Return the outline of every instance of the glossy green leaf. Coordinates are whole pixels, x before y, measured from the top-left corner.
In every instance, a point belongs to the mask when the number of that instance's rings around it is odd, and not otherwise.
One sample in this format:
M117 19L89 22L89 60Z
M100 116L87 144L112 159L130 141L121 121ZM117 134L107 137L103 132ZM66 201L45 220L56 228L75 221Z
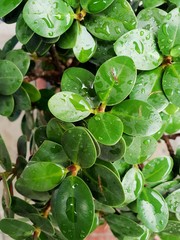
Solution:
M55 94L55 95L51 97L48 103L49 108L52 114L59 119L66 122L75 122L83 119L87 117L91 112L91 108L89 104L83 97L78 94L66 91L61 92Z
M144 188L139 197L137 200L137 203L138 215L140 219L145 226L152 231L157 232L159 232L163 230L166 226L168 222L169 214L168 208L167 204L162 196L157 192L156 191L149 188Z
M24 156L20 155L19 155L16 160L16 165L15 170L17 178L19 178L22 172L26 166L27 164L27 162ZM23 155L23 150L25 153L26 149L26 146L25 149L23 149L22 153ZM18 152L19 150L19 145L18 147Z
M122 137L123 129L123 125L121 121L118 117L113 115L113 114L104 112L106 113L100 113L91 118L88 122L88 128L89 130L97 140L98 142L103 144L106 145L113 145L117 143L120 139Z
M34 140L37 146L40 147L42 143L46 140L47 140L46 130L46 126L42 126L38 127L35 131L34 136ZM29 125L31 126L27 126L30 130L32 130L31 127L33 128L34 127L30 125L32 124L31 122L31 118L29 123L27 122L28 125ZM28 118L27 120L29 120Z
M159 157L149 161L144 167L142 171L144 176L147 183L154 183L161 182L164 180L165 180L172 170L173 165L173 161L171 157L165 156L167 157Z
M163 22L158 32L158 43L161 51L164 55L169 56L171 50L179 45L180 31L180 19L179 10L177 7L170 12L168 13ZM180 51L179 54L180 56Z
M96 50L97 44L96 46L96 42L89 32L87 31L86 27L80 24L78 25L78 29L77 36L75 46L74 45L73 50L74 54L78 60L82 63L86 62L92 57Z
M175 4L179 7L180 7L180 3L179 0L170 0L170 2Z
M27 237L32 235L35 230L35 228L31 225L22 221L10 218L5 218L0 221L0 228L2 232L8 235L12 238L16 240L21 240L26 238Z
M155 133L161 128L162 122L160 116L155 110L152 106L145 102L138 100L126 100L121 103L113 107L111 112L119 117L122 121L124 125L124 133L129 134L127 135L144 136L149 136Z
M0 115L7 116L7 117L11 115L14 109L14 100L12 96L10 95L11 96L0 95Z
M21 177L23 180L24 184L30 188L30 189L41 192L50 190L57 186L62 180L64 177L66 173L63 167L61 167L61 166L51 162L33 162L33 164L30 164L26 167L21 175Z
M31 101L29 96L25 89L22 87L20 87L13 95L15 103L16 109L22 110L26 110L26 111L31 109Z
M18 40L16 36L14 36L10 38L4 45L2 50L4 54L5 54L14 49L14 48L18 42Z
M122 185L124 190L125 196L125 203L127 204L131 202L132 202L137 199L142 190L144 186L144 180L143 175L139 169L134 167L127 171L127 172L124 177L122 181Z
M115 212L114 208L106 205L99 202L95 199L94 201L95 205L95 210L99 212L108 213L114 213Z
M0 94L6 95L10 95L14 93L20 86L23 80L23 76L22 74L15 64L10 61L6 60L0 60Z
M113 164L115 168L116 168L119 173L120 177L124 176L124 175L128 170L128 168L129 170L132 166L124 161L124 159L120 159L120 160L115 161Z
M82 7L85 11L89 13L94 13L92 14L100 12L107 8L108 6L112 4L114 0L105 0L107 1L102 0L98 1L88 0L80 0L80 3Z
M157 143L155 139L151 136L149 137L134 137L131 144L127 147L126 152L124 156L125 161L130 164L138 164L142 163L146 160L155 152L157 145Z
M35 0L29 0L26 4L23 10L23 17L28 26L36 33L41 36L49 38L53 38L62 34L70 27L73 21L73 12L70 6L69 6L63 1L57 2L56 0L46 1L43 2L39 0L33 1Z
M167 121L166 119L167 123L166 125L165 132L167 132L168 134L172 134L176 132L180 129L180 110L178 109L175 113L170 116L169 117ZM163 114L163 118L165 118L168 116L164 115Z
M92 195L89 189L82 179L76 176L69 176L64 180L55 193L52 200L52 211L53 215L57 222L57 223L63 234L67 239L77 240L78 239L80 240L85 238L89 232L91 228L93 222L94 214L94 203Z
M167 225L165 229L164 229L162 233L165 233L170 235L171 236L173 235L179 237L180 235L180 222L176 221L170 220Z
M24 20L23 16L24 15L20 14L17 21L16 26L16 34L17 38L19 41L20 42L23 44L29 43L27 42L30 40L34 33L28 26Z
M119 215L111 214L105 217L105 218L110 227L111 230L115 236L119 239L124 239L125 236L136 237L138 237L142 235L144 231L137 223L126 217Z
M132 89L135 83L136 79L136 69L134 64L132 60L128 57L122 56L118 56L120 57L115 57L108 60L104 63L101 65L96 74L94 84L95 90L101 101L108 105L113 105L118 103L122 101L128 96Z
M90 188L93 195L95 199L96 199L100 202L106 205L112 206L116 206L121 204L124 202L124 198L125 198L123 189L120 181L116 174L106 167L101 164L96 164L91 167L91 168L87 169L83 169L83 178L87 183Z
M136 29L130 31L122 36L115 42L114 47L114 48L116 55L121 56L127 56L132 58L134 62L137 69L142 70L149 70L157 68L162 62L164 60L158 51L155 41L153 33L151 31L143 29Z
M42 42L42 38L38 35L34 33L32 37L30 39L25 45L26 50L30 53L34 53L38 48L41 44Z
M168 198L167 196L166 201L168 205L169 211L172 212L176 213L177 211L179 214L180 210L180 189L177 190L168 195Z
M140 73L137 78L137 80L133 89L130 95L131 100L132 99L136 99L145 101L151 105L160 112L161 111L165 109L169 103L169 102L164 94L163 90L162 89L162 82L161 78L162 78L163 69L160 67L153 70L145 72Z
M119 174L118 170L116 168L113 164L113 163L106 161L102 160L98 158L96 161L96 164L98 164L106 167L110 170L119 178L120 177Z
M65 2L67 2L71 7L76 8L79 6L80 2L80 0L65 0Z
M30 58L27 54L27 53L20 49L16 50L13 50L7 53L9 54L6 55L6 59L14 63L19 69L24 76L28 70L28 69L30 65Z
M1 167L2 167L7 171L11 171L12 165L11 166L11 161L8 151L4 142L1 136L0 137L0 163Z
M40 146L36 153L32 156L31 161L44 162L50 162L58 164L65 166L67 166L68 163L69 165L69 160L61 145L57 143L47 140L45 140Z
M18 155L20 155L26 157L27 151L27 137L25 135L21 135L18 139L17 145Z
M140 226L144 231L144 233L139 237L130 237L126 236L122 239L125 240L148 240L150 236L150 232L148 228L147 229L144 225L140 225Z
M96 160L97 156L96 148L94 143L91 137L87 131L82 127L75 127L66 131L62 137L62 145L64 149L70 160L74 163L79 165L83 168L88 168L94 164Z
M30 98L31 102L35 102L39 100L41 97L41 95L39 91L36 87L29 83L25 82L23 82L22 86L26 91L28 94Z
M48 52L52 45L51 43L47 43L43 41L42 41L38 47L36 51L37 55L39 56L43 56Z
M125 0L116 0L105 10L102 12L98 14L94 14L88 15L85 18L85 25L91 34L96 37L103 40L112 41L116 40L125 33L131 30L136 28L137 22L136 17L129 3ZM100 1L96 1L98 5Z
M174 181L170 181L164 182L160 184L153 188L160 193L162 195L167 195L165 194L170 193L172 192L180 187L180 184L178 180L172 180Z
M152 0L154 1L148 0L143 0L143 5L145 8L152 7L156 7L161 5L167 1L165 0Z
M179 107L180 107L179 97L180 91L180 63L175 63L173 64L168 66L165 70L163 77L162 83L163 89L166 95L169 100L170 101L175 105Z
M111 146L107 146L107 145L100 144L101 151L99 152L101 152L99 158L106 161L113 162L119 160L124 156L126 149L126 143L124 139L122 137L117 143Z
M0 18L3 17L9 13L19 5L22 1L23 0L15 0L11 1L7 0L1 0L0 5Z
M151 30L156 36L157 34L157 32L160 26L164 20L164 18L167 14L164 10L156 8L148 8L140 11L137 16L138 24L138 28L140 29L144 29Z

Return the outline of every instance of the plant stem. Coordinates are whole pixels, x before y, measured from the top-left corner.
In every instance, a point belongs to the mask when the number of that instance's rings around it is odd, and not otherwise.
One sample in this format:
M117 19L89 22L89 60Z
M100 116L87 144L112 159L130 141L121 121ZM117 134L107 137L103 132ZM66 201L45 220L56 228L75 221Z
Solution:
M164 141L166 145L168 150L171 157L174 158L175 154L172 146L170 142L169 137L168 135L163 135L162 138Z

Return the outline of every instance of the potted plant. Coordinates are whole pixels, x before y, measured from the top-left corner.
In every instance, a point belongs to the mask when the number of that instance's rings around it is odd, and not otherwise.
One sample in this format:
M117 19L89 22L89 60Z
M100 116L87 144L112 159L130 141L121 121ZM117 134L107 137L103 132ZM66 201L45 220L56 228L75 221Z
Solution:
M4 188L2 203L5 216L0 222L0 230L14 239L65 240L79 240L84 239L101 224L106 222L117 239L177 239L180 235L180 195L179 168L180 150L172 147L170 140L180 136L177 132L180 128L180 78L180 2L176 0L130 0L101 0L97 1L85 0L0 0L0 16L6 24L16 23L16 35L8 41L0 52L0 114L13 121L23 114L21 126L23 134L17 141L18 155L16 162L11 162L5 142L0 137L0 163L4 170L0 175ZM157 145L161 140L165 142L169 151L169 156L161 156L149 159L156 150ZM45 83L43 89L39 89L31 82L35 80ZM22 44L22 49L13 49L18 41ZM19 194L14 193L15 189Z

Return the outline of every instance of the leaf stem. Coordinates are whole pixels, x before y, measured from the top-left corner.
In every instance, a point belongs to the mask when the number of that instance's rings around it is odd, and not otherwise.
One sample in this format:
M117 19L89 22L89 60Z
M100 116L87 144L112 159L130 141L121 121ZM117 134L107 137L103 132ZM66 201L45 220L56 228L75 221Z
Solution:
M163 135L162 138L164 141L166 145L168 150L171 157L174 158L175 156L174 150L170 142L169 137L168 135Z

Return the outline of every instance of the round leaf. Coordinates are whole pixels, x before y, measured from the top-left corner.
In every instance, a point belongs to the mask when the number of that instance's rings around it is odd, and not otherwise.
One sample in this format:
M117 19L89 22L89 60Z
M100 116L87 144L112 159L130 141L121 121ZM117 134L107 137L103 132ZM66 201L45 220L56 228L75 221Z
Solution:
M180 131L180 110L179 110L177 111L173 114L170 116L169 117L167 121L166 120L165 118L168 116L164 115L163 114L163 119L165 119L166 123L165 133L166 131L168 134L172 134L178 131L179 129Z
M84 98L77 94L70 92L65 91L57 93L55 95L51 97L48 103L49 108L52 114L59 119L66 122L75 122L83 119L87 117L91 112L91 108L89 104Z
M94 84L95 90L101 101L107 104L108 105L113 105L118 103L122 101L128 96L132 89L135 83L136 79L136 70L135 66L133 62L129 57L121 56L119 57L114 57L108 60L104 63L101 65L96 74Z
M166 95L169 100L170 101L175 105L179 107L180 107L179 95L180 93L180 63L175 63L173 64L168 66L165 70L163 77L162 83L163 89Z
M167 14L167 15L164 19L163 23L160 28L158 32L158 42L160 49L163 54L167 56L169 55L171 50L178 45L180 45L179 43L180 33L180 19L179 10L177 7ZM180 51L179 54L180 56Z
M11 115L14 109L14 100L12 96L8 96L0 95L0 115L7 116L7 117Z
M100 113L92 117L88 122L88 128L89 130L97 140L99 142L105 145L113 145L117 143L120 139L122 137L123 129L123 125L120 119L116 116L110 113Z
M131 202L132 202L137 199L142 190L144 186L144 180L143 175L139 169L134 167L129 170L128 171L125 175L122 181L122 185L124 190L125 196L125 203L127 204Z
M92 195L89 189L82 179L76 176L68 176L62 183L55 193L53 197L51 205L52 205L52 211L53 215L57 222L59 227L64 235L67 239L76 239L83 240L89 232L91 228L93 222L94 214L94 203Z
M0 94L6 95L10 95L14 93L20 86L23 80L23 76L22 74L15 64L10 61L6 60L0 60Z
M22 87L20 87L13 95L15 102L16 109L22 110L26 110L26 111L31 109L31 101L29 96L25 89Z
M142 29L136 29L130 31L122 36L115 42L114 47L115 53L119 56L128 56L132 58L134 62L137 69L142 70L149 70L154 69L159 66L162 62L163 59L159 52L158 52L153 33L151 31Z
M75 127L66 131L62 137L62 145L66 153L69 157L72 162L77 164L81 166L83 168L87 168L91 166L95 163L97 156L96 148L92 138L91 137L86 130L82 127Z
M177 190L168 195L168 197L166 199L167 205L168 203L169 211L170 211L175 213L177 213L175 212L180 213L180 189Z
M137 22L136 17L129 3L125 0L116 0L105 10L102 12L98 14L90 14L86 16L85 21L85 26L87 27L88 31L92 33L92 35L103 40L112 41L116 40L121 36L128 31L133 29L136 28ZM96 1L97 5L100 1ZM91 2L95 3L95 0ZM108 1L103 1L104 3Z
M55 0L42 1L38 0L34 1L35 0L29 0L26 4L23 10L23 17L28 26L36 33L41 36L49 38L53 38L63 34L71 25L73 21L73 12L70 6L67 5L64 1L60 1L58 2Z
M172 170L173 164L172 158L167 156L168 157L159 157L149 161L144 167L142 171L146 181L147 182L149 183L160 182L164 180L165 180Z
M64 168L51 162L35 162L33 163L28 165L24 170L21 176L25 185L29 188L36 191L40 191L41 192L50 190L57 186L61 181L63 177L64 177L66 173L65 174Z
M156 112L154 108L150 105L149 104L139 100L126 100L112 108L112 113L118 116L122 121L124 125L124 132L129 135L142 136L149 136L157 132L161 127L162 123L160 115Z
M167 204L164 199L159 193L154 190L148 188L144 188L139 197L137 200L137 203L138 215L140 219L147 228L154 232L159 232L163 230L166 226L168 222L169 214Z
M22 86L26 91L28 94L30 98L31 102L35 102L39 100L41 97L41 95L39 91L36 87L29 83L25 82L23 82Z
M86 12L91 13L97 13L102 11L108 7L110 5L111 5L114 0L105 0L107 1L101 0L97 1L89 0L80 0L80 3L82 7Z
M143 4L144 8L152 7L156 7L161 5L167 1L165 0L152 0L154 1L150 0L143 0Z
M8 14L9 13L19 5L22 1L23 0L15 0L11 1L7 0L1 0L0 5L0 10L1 8L0 14L0 18L1 18Z

